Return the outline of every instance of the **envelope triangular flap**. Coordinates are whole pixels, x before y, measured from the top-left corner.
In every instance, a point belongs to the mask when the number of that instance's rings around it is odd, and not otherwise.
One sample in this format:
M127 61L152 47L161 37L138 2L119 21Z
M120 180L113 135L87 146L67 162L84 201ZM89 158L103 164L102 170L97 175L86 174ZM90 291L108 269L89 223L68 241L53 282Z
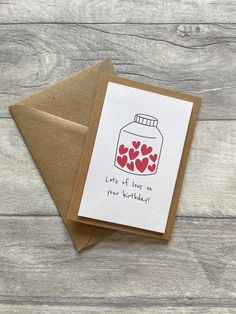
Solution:
M40 91L18 102L18 104L23 104L43 111L62 118L84 125L88 125L96 94L96 90L99 78L102 73L106 73L115 74L115 70L110 60L105 60L79 72Z
M13 116L35 161L53 199L67 227L76 246L79 250L87 246L112 233L112 231L107 229L73 222L66 220L67 212L70 202L73 189L79 166L81 154L83 149L84 143L96 93L97 84L101 73L115 73L113 66L108 59L91 67L45 89L11 106L10 109Z

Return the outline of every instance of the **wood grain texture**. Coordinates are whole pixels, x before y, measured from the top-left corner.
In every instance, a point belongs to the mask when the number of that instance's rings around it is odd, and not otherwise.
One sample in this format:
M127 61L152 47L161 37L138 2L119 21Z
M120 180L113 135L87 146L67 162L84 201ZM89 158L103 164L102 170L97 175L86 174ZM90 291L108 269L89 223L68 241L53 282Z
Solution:
M0 217L0 303L25 304L42 304L68 306L107 307L124 309L146 307L166 308L183 306L202 307L234 307L235 285L235 252L234 248L235 238L235 220L219 219L177 219L173 239L168 245L149 238L121 233L117 233L101 242L91 249L79 254L74 251L68 235L59 217Z
M201 306L192 307L194 306L187 306L185 307L180 305L175 307L166 305L166 307L162 306L158 307L154 305L140 306L134 306L136 305L118 307L111 305L84 305L73 306L67 305L59 305L45 304L39 305L31 304L27 304L27 300L24 305L18 304L0 304L0 313L7 314L24 314L28 313L33 314L44 314L48 313L53 314L69 314L88 313L125 313L138 314L142 313L163 314L225 314L232 314L236 313L236 309L231 306L223 306L217 307Z
M0 90L0 116L9 116L7 105L46 86L104 58L110 57L118 70L119 74L125 77L153 84L158 86L170 88L202 97L203 103L199 119L236 119L236 81L235 77L236 67L235 57L236 53L236 24L212 25L195 24L181 25L172 25L168 24L160 25L121 24L109 25L103 24L97 25L77 24L65 25L0 25L0 70L2 79Z
M89 23L101 23L103 22L122 23L189 23L193 22L198 23L224 23L236 22L235 0L214 1L208 0L192 0L186 1L182 0L174 1L169 0L161 1L150 0L148 1L122 0L124 1L114 0L107 1L103 0L80 0L76 1L66 0L62 1L54 0L46 0L42 1L32 0L31 1L25 0L17 1L5 0L0 3L0 23L51 22L62 22L66 23L75 22L80 23L84 22Z
M180 201L178 215L183 216L199 216L226 217L235 215L236 201L236 182L235 178L236 170L236 121L199 121L197 127L193 142ZM57 212L40 176L22 139L12 119L0 119L0 184L1 188L0 199L0 214L5 215L55 215Z
M58 215L57 210L36 167L26 146L17 128L13 119L0 119L0 175L0 214L9 215Z

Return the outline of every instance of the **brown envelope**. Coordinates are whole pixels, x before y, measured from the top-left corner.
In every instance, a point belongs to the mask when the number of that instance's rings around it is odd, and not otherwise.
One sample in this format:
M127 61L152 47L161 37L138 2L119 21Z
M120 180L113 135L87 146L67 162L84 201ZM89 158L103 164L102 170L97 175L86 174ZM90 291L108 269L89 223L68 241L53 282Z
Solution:
M10 107L11 112L32 155L65 224L77 249L80 250L92 244L109 235L115 231L104 228L70 221L66 219L79 166L81 154L83 149L95 98L97 86L101 73L115 74L115 70L110 60L104 60L35 94L20 101Z

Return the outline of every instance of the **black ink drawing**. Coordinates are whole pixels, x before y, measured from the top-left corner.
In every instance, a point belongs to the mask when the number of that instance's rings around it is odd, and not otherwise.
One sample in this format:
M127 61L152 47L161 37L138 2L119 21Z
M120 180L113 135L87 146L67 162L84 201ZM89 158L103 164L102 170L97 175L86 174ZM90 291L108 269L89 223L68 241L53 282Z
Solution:
M157 173L161 152L164 138L157 126L159 121L154 117L149 115L143 114L135 114L134 121L126 125L120 130L117 145L114 165L123 171L136 175L152 175Z

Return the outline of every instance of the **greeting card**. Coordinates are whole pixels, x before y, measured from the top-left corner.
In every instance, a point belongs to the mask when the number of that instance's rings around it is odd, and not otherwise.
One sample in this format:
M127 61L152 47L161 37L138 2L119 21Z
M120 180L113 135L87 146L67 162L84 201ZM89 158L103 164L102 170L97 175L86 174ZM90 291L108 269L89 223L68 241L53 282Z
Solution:
M194 96L187 95L116 77L104 76L100 81L89 130L85 143L85 147L68 217L73 220L109 228L121 230L148 235L164 239L170 238L191 142L200 103L200 99Z

